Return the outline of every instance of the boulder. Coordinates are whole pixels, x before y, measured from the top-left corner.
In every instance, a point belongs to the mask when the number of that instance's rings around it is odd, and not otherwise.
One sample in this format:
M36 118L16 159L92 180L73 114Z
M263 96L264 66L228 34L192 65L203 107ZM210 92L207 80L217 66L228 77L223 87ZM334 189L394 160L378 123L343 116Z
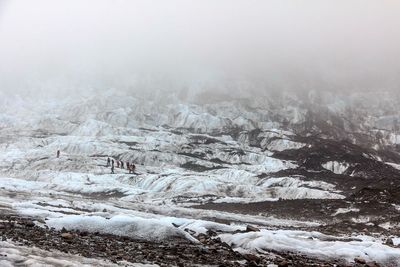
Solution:
M26 223L25 221L25 226L30 227L34 227L35 225L36 224L32 221L27 221Z
M68 239L69 240L73 238L73 235L72 234L68 232L65 232L61 234L61 237L64 239Z
M247 225L246 230L246 232L258 232L261 230L256 227L251 225Z
M360 257L358 257L354 259L354 262L357 263L362 264L366 264L366 260Z
M244 254L243 257L247 260L251 262L254 262L258 263L260 262L260 258L257 256L253 254Z
M394 242L393 241L391 238L388 238L385 243L385 244L390 246L394 246Z

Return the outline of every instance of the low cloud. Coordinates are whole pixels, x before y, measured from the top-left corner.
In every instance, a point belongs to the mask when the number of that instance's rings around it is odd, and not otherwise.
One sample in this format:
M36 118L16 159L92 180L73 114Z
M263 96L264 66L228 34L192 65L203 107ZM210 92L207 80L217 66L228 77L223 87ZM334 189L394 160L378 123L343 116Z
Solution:
M341 1L313 0L303 1L275 0L260 1L252 0L211 0L193 1L175 0L167 1L145 0L141 1L71 0L4 1L0 2L0 90L9 93L31 94L38 91L47 92L71 92L90 89L97 90L109 89L145 91L155 89L180 91L184 90L266 92L277 90L329 90L333 91L390 90L397 91L400 77L400 33L399 2L386 0L355 0Z

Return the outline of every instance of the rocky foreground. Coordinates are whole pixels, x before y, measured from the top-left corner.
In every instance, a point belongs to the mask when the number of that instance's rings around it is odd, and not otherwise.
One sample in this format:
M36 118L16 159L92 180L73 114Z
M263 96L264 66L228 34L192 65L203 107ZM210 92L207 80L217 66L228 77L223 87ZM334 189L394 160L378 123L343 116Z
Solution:
M0 214L0 230L2 241L10 241L18 245L30 247L36 247L48 251L58 251L90 258L104 259L118 264L130 263L140 263L155 264L161 266L280 266L360 266L376 267L380 265L374 262L367 262L361 258L355 259L355 263L350 265L337 260L333 261L311 258L304 255L286 252L265 251L257 255L236 252L227 244L216 238L217 233L212 231L194 236L199 241L198 245L187 240L176 238L163 242L152 242L105 234L76 231L68 231L64 229L60 231L46 227L38 227L31 218L21 217L14 214ZM259 231L254 227L248 226L246 231ZM6 254L0 256L3 260L7 258ZM15 264L22 266L20 262Z

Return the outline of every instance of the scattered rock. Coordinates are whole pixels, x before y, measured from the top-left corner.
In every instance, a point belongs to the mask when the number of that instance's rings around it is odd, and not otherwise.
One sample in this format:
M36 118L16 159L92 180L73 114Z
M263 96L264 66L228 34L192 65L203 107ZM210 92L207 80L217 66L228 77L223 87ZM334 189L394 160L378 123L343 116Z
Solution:
M393 241L391 238L388 238L385 243L385 244L390 246L394 246L394 242Z
M223 247L231 249L231 246L225 242L222 242L221 245Z
M30 220L28 221L24 224L28 227L34 227L35 225L36 224L32 221Z
M372 262L368 262L366 263L366 267L379 267L379 265L374 261Z
M85 231L82 231L78 233L80 234L78 235L83 236L88 236L89 233Z
M217 233L211 232L194 236L204 241L204 245L194 244L184 239L178 238L169 240L165 242L155 242L135 239L108 234L94 233L63 229L59 231L53 228L37 227L27 227L27 218L11 217L0 213L0 227L3 240L9 240L20 243L26 246L34 246L46 250L56 250L74 255L80 255L90 258L100 258L107 259L113 262L124 260L128 262L146 262L163 266L216 266L233 267L268 266L272 261L265 255L253 255L251 254L243 255L236 251L232 250L231 246L226 243L221 241L219 237L212 237ZM332 262L316 259L308 258L307 256L294 254L286 252L275 252L271 251L270 253L284 259L288 265L281 259L281 266L313 266L324 267L333 266ZM231 245L235 248L235 243Z
M254 262L258 263L260 262L260 258L257 256L253 254L244 254L243 257L247 260L251 262Z
M45 220L44 220L40 218L39 218L35 220L39 223L45 224L46 223Z
M69 239L73 239L73 235L72 234L68 232L63 232L65 233L61 233L61 237L64 239L71 240Z
M258 232L261 230L257 228L257 227L249 225L247 225L246 230L246 232Z
M211 236L209 237L214 237L218 235L215 231L211 230L208 230L207 233L207 235Z
M358 257L354 259L355 263L364 264L366 264L366 260L360 257Z
M205 234L199 234L197 238L200 242L204 244L205 243L206 243L208 238L207 237Z

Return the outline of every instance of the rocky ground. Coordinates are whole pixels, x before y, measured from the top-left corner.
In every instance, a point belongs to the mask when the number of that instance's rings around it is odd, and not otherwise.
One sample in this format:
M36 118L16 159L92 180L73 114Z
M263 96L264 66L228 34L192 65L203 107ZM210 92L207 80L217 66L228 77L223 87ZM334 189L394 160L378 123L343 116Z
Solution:
M257 255L236 252L227 244L216 238L217 233L213 231L194 236L201 243L195 244L183 239L176 238L163 242L152 242L105 234L76 231L68 231L64 229L60 231L46 227L40 227L35 225L31 218L22 217L14 214L0 214L0 230L2 241L11 241L22 246L35 247L49 251L57 250L65 253L78 255L90 258L96 258L108 260L115 263L121 262L144 263L156 264L160 266L266 266L364 266L372 267L380 265L374 262L366 262L361 258L355 259L355 263L351 265L342 263L338 260L325 260L313 258L296 253L272 251L264 251ZM248 226L247 231L259 231L254 227ZM8 255L0 255L4 259Z
M357 233L358 234L370 234L380 236L398 235L398 230L384 227L384 223L388 221L394 224L400 223L400 217L397 210L394 206L376 202L368 203L363 202L354 204L346 200L331 200L309 199L301 200L289 200L269 201L253 203L209 203L192 207L195 208L209 210L227 211L244 214L271 216L288 219L305 220L311 218L323 223L319 226L313 229L317 231L332 235L337 235ZM361 217L369 218L369 223L360 223L354 218L363 218ZM345 211L340 214L335 213L341 209Z

